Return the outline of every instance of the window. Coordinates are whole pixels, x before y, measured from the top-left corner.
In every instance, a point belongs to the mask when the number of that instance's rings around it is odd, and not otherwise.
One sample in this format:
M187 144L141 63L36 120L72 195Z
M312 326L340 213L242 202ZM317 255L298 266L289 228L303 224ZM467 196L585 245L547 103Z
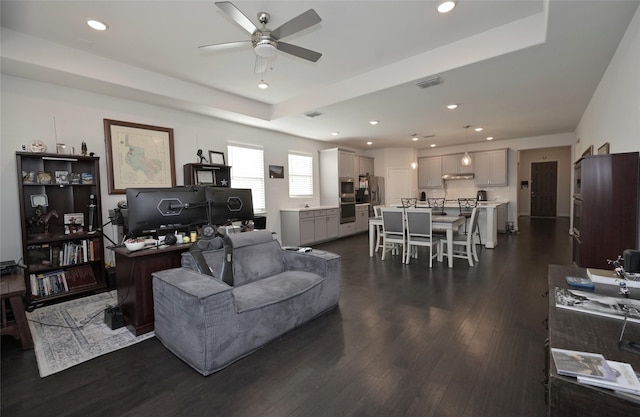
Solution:
M254 211L264 211L266 207L265 200L263 149L228 145L228 163L231 167L231 187L236 188L250 188L252 192Z
M313 197L313 160L312 156L300 154L289 153L288 157L289 177L289 197Z

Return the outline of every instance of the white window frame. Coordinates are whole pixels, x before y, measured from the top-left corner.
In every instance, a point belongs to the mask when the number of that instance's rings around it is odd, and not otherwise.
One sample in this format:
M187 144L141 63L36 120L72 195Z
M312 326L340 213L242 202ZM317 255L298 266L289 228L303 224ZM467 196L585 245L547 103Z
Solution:
M252 192L253 208L254 212L266 212L265 190L264 148L239 144L227 144L228 163L231 167L231 188L250 188Z
M290 151L288 154L288 169L289 173L288 177L289 187L289 198L308 198L313 197L313 156L309 154ZM305 189L300 192L295 192L296 187L295 182L297 181L299 186L302 185ZM310 163L306 164L301 161L292 161L292 158L305 158Z

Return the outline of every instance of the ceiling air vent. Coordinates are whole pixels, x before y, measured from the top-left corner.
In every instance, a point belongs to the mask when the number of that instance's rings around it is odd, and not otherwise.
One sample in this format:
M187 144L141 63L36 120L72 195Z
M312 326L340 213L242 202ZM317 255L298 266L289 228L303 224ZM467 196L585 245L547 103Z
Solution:
M308 118L314 118L322 115L324 113L322 113L318 111L313 111L311 112L305 113L305 116Z
M426 88L434 86L443 83L442 79L438 76L437 76L418 82L416 85L421 88Z

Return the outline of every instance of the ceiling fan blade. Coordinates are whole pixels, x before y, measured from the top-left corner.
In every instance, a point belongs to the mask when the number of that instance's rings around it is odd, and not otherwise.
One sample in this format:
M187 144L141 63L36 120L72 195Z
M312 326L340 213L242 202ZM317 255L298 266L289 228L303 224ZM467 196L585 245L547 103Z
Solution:
M254 23L250 20L237 8L230 2L216 2L215 4L234 20L238 24L243 28L250 34L252 34L258 30Z
M200 46L197 48L202 49L212 50L214 49L218 50L234 48L243 45L249 44L252 42L248 40L246 41L239 41L222 43L212 44Z
M308 28L322 21L321 17L312 9L310 9L305 12L283 24L271 32L271 35L277 39L280 39Z
M322 55L322 54L302 47L287 43L283 42L278 42L278 49L284 52L312 62L317 62Z

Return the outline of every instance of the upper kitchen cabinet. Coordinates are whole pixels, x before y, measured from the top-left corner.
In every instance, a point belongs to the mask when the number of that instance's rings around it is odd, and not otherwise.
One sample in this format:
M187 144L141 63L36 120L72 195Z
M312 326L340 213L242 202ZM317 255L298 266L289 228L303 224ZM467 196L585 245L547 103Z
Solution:
M366 175L368 174L372 176L374 175L374 158L362 156L355 156L356 166L356 175Z
M474 160L475 170L474 168L476 185L481 186L508 186L507 167L507 149L502 149L500 150L496 150L480 152L475 153L472 157Z
M339 160L338 169L339 177L346 177L353 178L357 177L357 174L355 166L355 155L353 152L337 149L338 157L338 162Z
M457 154L453 155L447 155L442 157L442 168L443 174L465 174L474 172L473 161L473 157L471 164L467 166L462 164L462 159L465 154Z
M418 158L418 188L422 189L429 188L443 188L442 173L442 157L438 156L436 157L424 157Z

